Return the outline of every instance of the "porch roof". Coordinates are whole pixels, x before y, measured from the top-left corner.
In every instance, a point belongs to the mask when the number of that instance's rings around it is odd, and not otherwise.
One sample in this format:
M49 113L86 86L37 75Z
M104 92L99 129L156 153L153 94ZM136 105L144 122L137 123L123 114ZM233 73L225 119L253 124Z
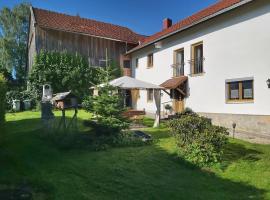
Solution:
M178 77L174 77L170 79L167 80L160 85L160 86L165 88L168 89L174 89L176 88L188 80L188 77L186 76L180 76Z

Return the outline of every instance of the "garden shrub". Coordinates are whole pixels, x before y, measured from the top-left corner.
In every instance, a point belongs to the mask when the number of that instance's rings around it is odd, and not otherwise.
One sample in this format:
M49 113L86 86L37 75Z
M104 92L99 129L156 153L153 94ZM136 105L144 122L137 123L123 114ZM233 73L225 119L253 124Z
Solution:
M193 113L189 112L188 114L179 115L179 118L171 120L168 124L171 129L171 133L176 139L177 146L179 147L179 154L192 163L201 166L210 165L219 161L220 161L222 154L222 150L227 141L228 132L226 128L212 125L211 120Z
M6 96L6 109L10 111L12 111L12 102L13 100L17 100L21 101L21 104L23 105L23 101L26 100L30 100L31 104L31 108L34 108L37 104L38 96L37 91L33 90L26 90L22 91L16 90L9 90L11 91L7 91ZM22 108L23 106L22 105L21 107Z
M6 105L5 106L6 99L5 101L6 97L6 81L3 74L0 74L0 127L2 127L5 121L5 111Z
M114 92L117 89L108 85L105 85L105 86L99 89L99 95L97 96L90 96L87 98L85 98L82 104L85 109L93 114L96 121L96 128L95 126L96 132L100 135L105 135L116 134L121 132L121 130L126 129L129 127L129 121L128 119L124 117L123 113L125 109L123 105L123 99L121 95Z
M71 90L76 95L80 98L82 98L88 94L89 94L89 88L93 83L97 83L99 78L96 68L90 67L87 59L79 54L72 54L65 51L61 52L53 51L42 51L36 55L34 64L31 70L29 78L29 86L39 92L37 93L42 95L42 85L49 83L52 87L54 93L63 92Z

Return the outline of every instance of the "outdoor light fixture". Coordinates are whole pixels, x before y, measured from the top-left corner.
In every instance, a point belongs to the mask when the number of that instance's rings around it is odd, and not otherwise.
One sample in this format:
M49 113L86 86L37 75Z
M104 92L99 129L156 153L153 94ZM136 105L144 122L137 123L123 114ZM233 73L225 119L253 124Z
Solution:
M270 80L269 78L266 82L268 87L269 89L270 87Z
M235 132L236 124L235 121L232 125L233 129L233 139L235 136Z

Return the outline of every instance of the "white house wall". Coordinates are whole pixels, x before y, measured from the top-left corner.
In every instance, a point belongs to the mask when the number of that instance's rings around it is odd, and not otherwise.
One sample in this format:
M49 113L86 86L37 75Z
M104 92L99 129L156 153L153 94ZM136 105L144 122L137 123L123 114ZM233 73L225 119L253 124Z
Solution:
M173 64L173 51L184 47L185 59L185 73L188 77L189 85L189 96L185 101L185 107L191 107L195 112L208 113L224 113L239 114L270 115L270 90L267 86L266 81L270 76L270 1L262 0L249 4L185 31L162 41L163 45L162 49L155 49L153 45L132 53L133 67L133 76L140 80L147 81L156 84L160 84L168 79L172 77L173 71L170 66ZM226 79L244 78L247 77L254 77L254 103L237 103L232 104L226 103L225 84ZM187 61L191 59L191 44L203 41L204 55L205 59L204 66L205 73L200 76L189 76L190 72L190 65ZM147 103L146 95L146 91L141 91L137 104L137 109L145 109L146 111L154 113L156 109L154 103ZM153 68L147 69L147 54L154 52L154 64ZM163 92L162 102L170 101L169 96ZM139 57L139 67L135 68L135 59Z

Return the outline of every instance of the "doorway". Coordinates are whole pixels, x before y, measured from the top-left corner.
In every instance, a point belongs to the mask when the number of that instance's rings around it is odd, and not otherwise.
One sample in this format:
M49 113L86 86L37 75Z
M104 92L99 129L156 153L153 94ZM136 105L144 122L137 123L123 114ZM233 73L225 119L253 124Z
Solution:
M132 107L132 99L131 90L124 90L124 106L130 108Z
M172 104L173 108L173 109L175 113L179 113L184 111L184 98L182 94L176 89L172 89L171 92L171 96L172 94L171 98L173 99L173 103L172 101L173 105Z

